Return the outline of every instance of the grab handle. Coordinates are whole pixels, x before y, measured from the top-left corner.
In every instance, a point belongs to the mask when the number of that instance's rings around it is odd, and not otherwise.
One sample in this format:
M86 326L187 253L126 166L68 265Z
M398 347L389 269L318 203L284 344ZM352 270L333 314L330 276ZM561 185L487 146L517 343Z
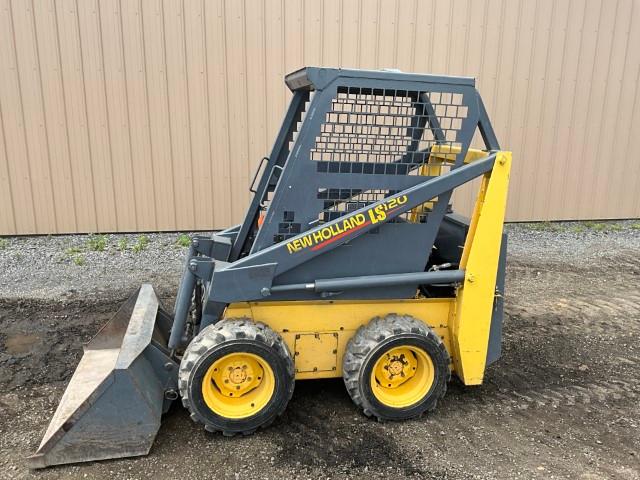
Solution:
M255 182L264 162L267 161L268 163L269 159L270 158L265 156L261 159L250 186L249 191L256 194L256 190L254 188Z

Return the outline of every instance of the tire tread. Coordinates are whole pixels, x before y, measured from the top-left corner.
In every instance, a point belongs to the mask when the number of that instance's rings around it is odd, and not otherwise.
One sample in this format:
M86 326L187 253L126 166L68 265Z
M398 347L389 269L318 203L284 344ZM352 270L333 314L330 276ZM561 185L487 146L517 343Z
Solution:
M346 388L354 404L360 408L367 417L375 417L380 421L391 420L383 414L377 412L375 408L363 395L360 376L369 355L381 342L392 337L408 333L422 335L434 342L446 362L446 373L443 385L423 412L408 418L413 418L421 415L424 411L429 412L435 409L438 402L446 393L448 383L451 377L450 358L443 341L430 327L420 320L408 315L389 314L382 317L375 317L369 323L358 328L357 332L348 343L343 362L343 377Z
M249 435L255 432L257 428L253 427L240 431L235 431L221 428L208 421L195 409L189 396L190 380L199 361L205 354L221 344L235 340L249 340L261 343L271 349L285 362L287 373L291 380L287 385L286 400L279 409L269 420L258 427L265 428L284 412L287 404L293 395L295 370L292 358L286 345L280 335L263 323L244 318L238 319L229 319L210 325L201 331L192 341L185 350L180 366L178 384L183 406L189 411L191 419L204 425L205 430L212 432L221 432L226 436L232 436L236 434Z

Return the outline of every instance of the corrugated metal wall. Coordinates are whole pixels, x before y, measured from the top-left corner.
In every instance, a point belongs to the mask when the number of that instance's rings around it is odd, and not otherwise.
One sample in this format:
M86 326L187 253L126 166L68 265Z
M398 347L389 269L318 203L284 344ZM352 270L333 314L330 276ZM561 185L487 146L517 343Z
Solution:
M347 66L475 76L502 145L515 153L508 218L514 220L640 217L640 160L632 142L640 137L640 104L638 97L640 62L640 2L633 0L431 0L267 0L0 0L0 234L69 232L203 229L218 228L240 220L248 200L247 186L259 159L269 150L289 97L282 76L304 65ZM456 197L461 208L468 208L472 195L466 191Z

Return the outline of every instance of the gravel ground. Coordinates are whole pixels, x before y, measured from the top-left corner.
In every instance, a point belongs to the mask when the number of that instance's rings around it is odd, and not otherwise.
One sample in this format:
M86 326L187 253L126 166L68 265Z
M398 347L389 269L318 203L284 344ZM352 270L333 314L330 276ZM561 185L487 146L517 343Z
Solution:
M0 247L0 298L28 298L46 300L60 300L84 297L98 299L105 296L116 297L126 295L144 282L150 282L168 290L160 292L170 296L180 280L186 248L178 243L182 234L168 233L143 235L115 234L100 236L80 235L26 237L6 237ZM561 257L566 260L588 261L607 256L621 248L640 249L640 220L616 222L581 222L514 224L507 225L510 258L538 259L546 263L550 257ZM104 250L96 252L95 245L100 238L104 239ZM141 236L148 240L142 240L143 247L139 249Z
M150 456L53 468L29 473L22 459L36 448L81 355L82 346L115 311L121 302L143 281L152 281L166 305L172 305L186 249L177 245L178 234L148 234L148 244L136 254L137 235L107 235L104 251L92 251L87 236L8 238L0 247L0 478L223 478L234 479L273 478L392 478L465 479L521 478L640 479L640 222L510 225L502 359L488 369L483 386L468 388L454 380L436 412L420 419L399 423L377 423L365 418L352 404L340 380L299 382L286 412L273 426L250 437L229 439L203 432L178 405L166 416Z
M509 235L509 242L508 251L510 258L521 258L528 260L538 259L548 263L550 255L558 255L558 260L571 261L592 261L598 258L606 257L621 249L640 250L640 220L629 220L627 221L601 222L575 222L508 224L505 228Z
M175 284L179 281L187 248L178 244L181 234L171 233L141 235L113 234L100 236L80 235L25 237L5 237L6 244L0 250L0 291L3 298L26 298L46 300L85 298L99 299L105 296L118 296L132 291L145 281L164 286ZM104 240L103 250L95 250L101 247L100 239Z

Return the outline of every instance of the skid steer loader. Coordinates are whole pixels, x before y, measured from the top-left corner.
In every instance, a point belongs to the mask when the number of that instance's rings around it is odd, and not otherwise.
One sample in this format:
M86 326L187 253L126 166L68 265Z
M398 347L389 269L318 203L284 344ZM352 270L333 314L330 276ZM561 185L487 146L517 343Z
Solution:
M503 227L511 154L501 150L472 78L371 71L306 67L284 78L293 95L270 155L264 158L250 188L253 195L243 223L209 236L193 236L173 313L165 311L151 285L143 285L89 343L37 451L29 460L32 467L148 454L163 415L178 398L196 421L212 432L248 434L268 425L283 412L293 393L295 380L342 377L349 395L365 415L384 420L405 420L432 410L445 394L452 372L466 385L481 384L486 367L500 356L506 243ZM478 194L470 220L451 211L452 190L477 178ZM477 131L486 148L470 148Z

